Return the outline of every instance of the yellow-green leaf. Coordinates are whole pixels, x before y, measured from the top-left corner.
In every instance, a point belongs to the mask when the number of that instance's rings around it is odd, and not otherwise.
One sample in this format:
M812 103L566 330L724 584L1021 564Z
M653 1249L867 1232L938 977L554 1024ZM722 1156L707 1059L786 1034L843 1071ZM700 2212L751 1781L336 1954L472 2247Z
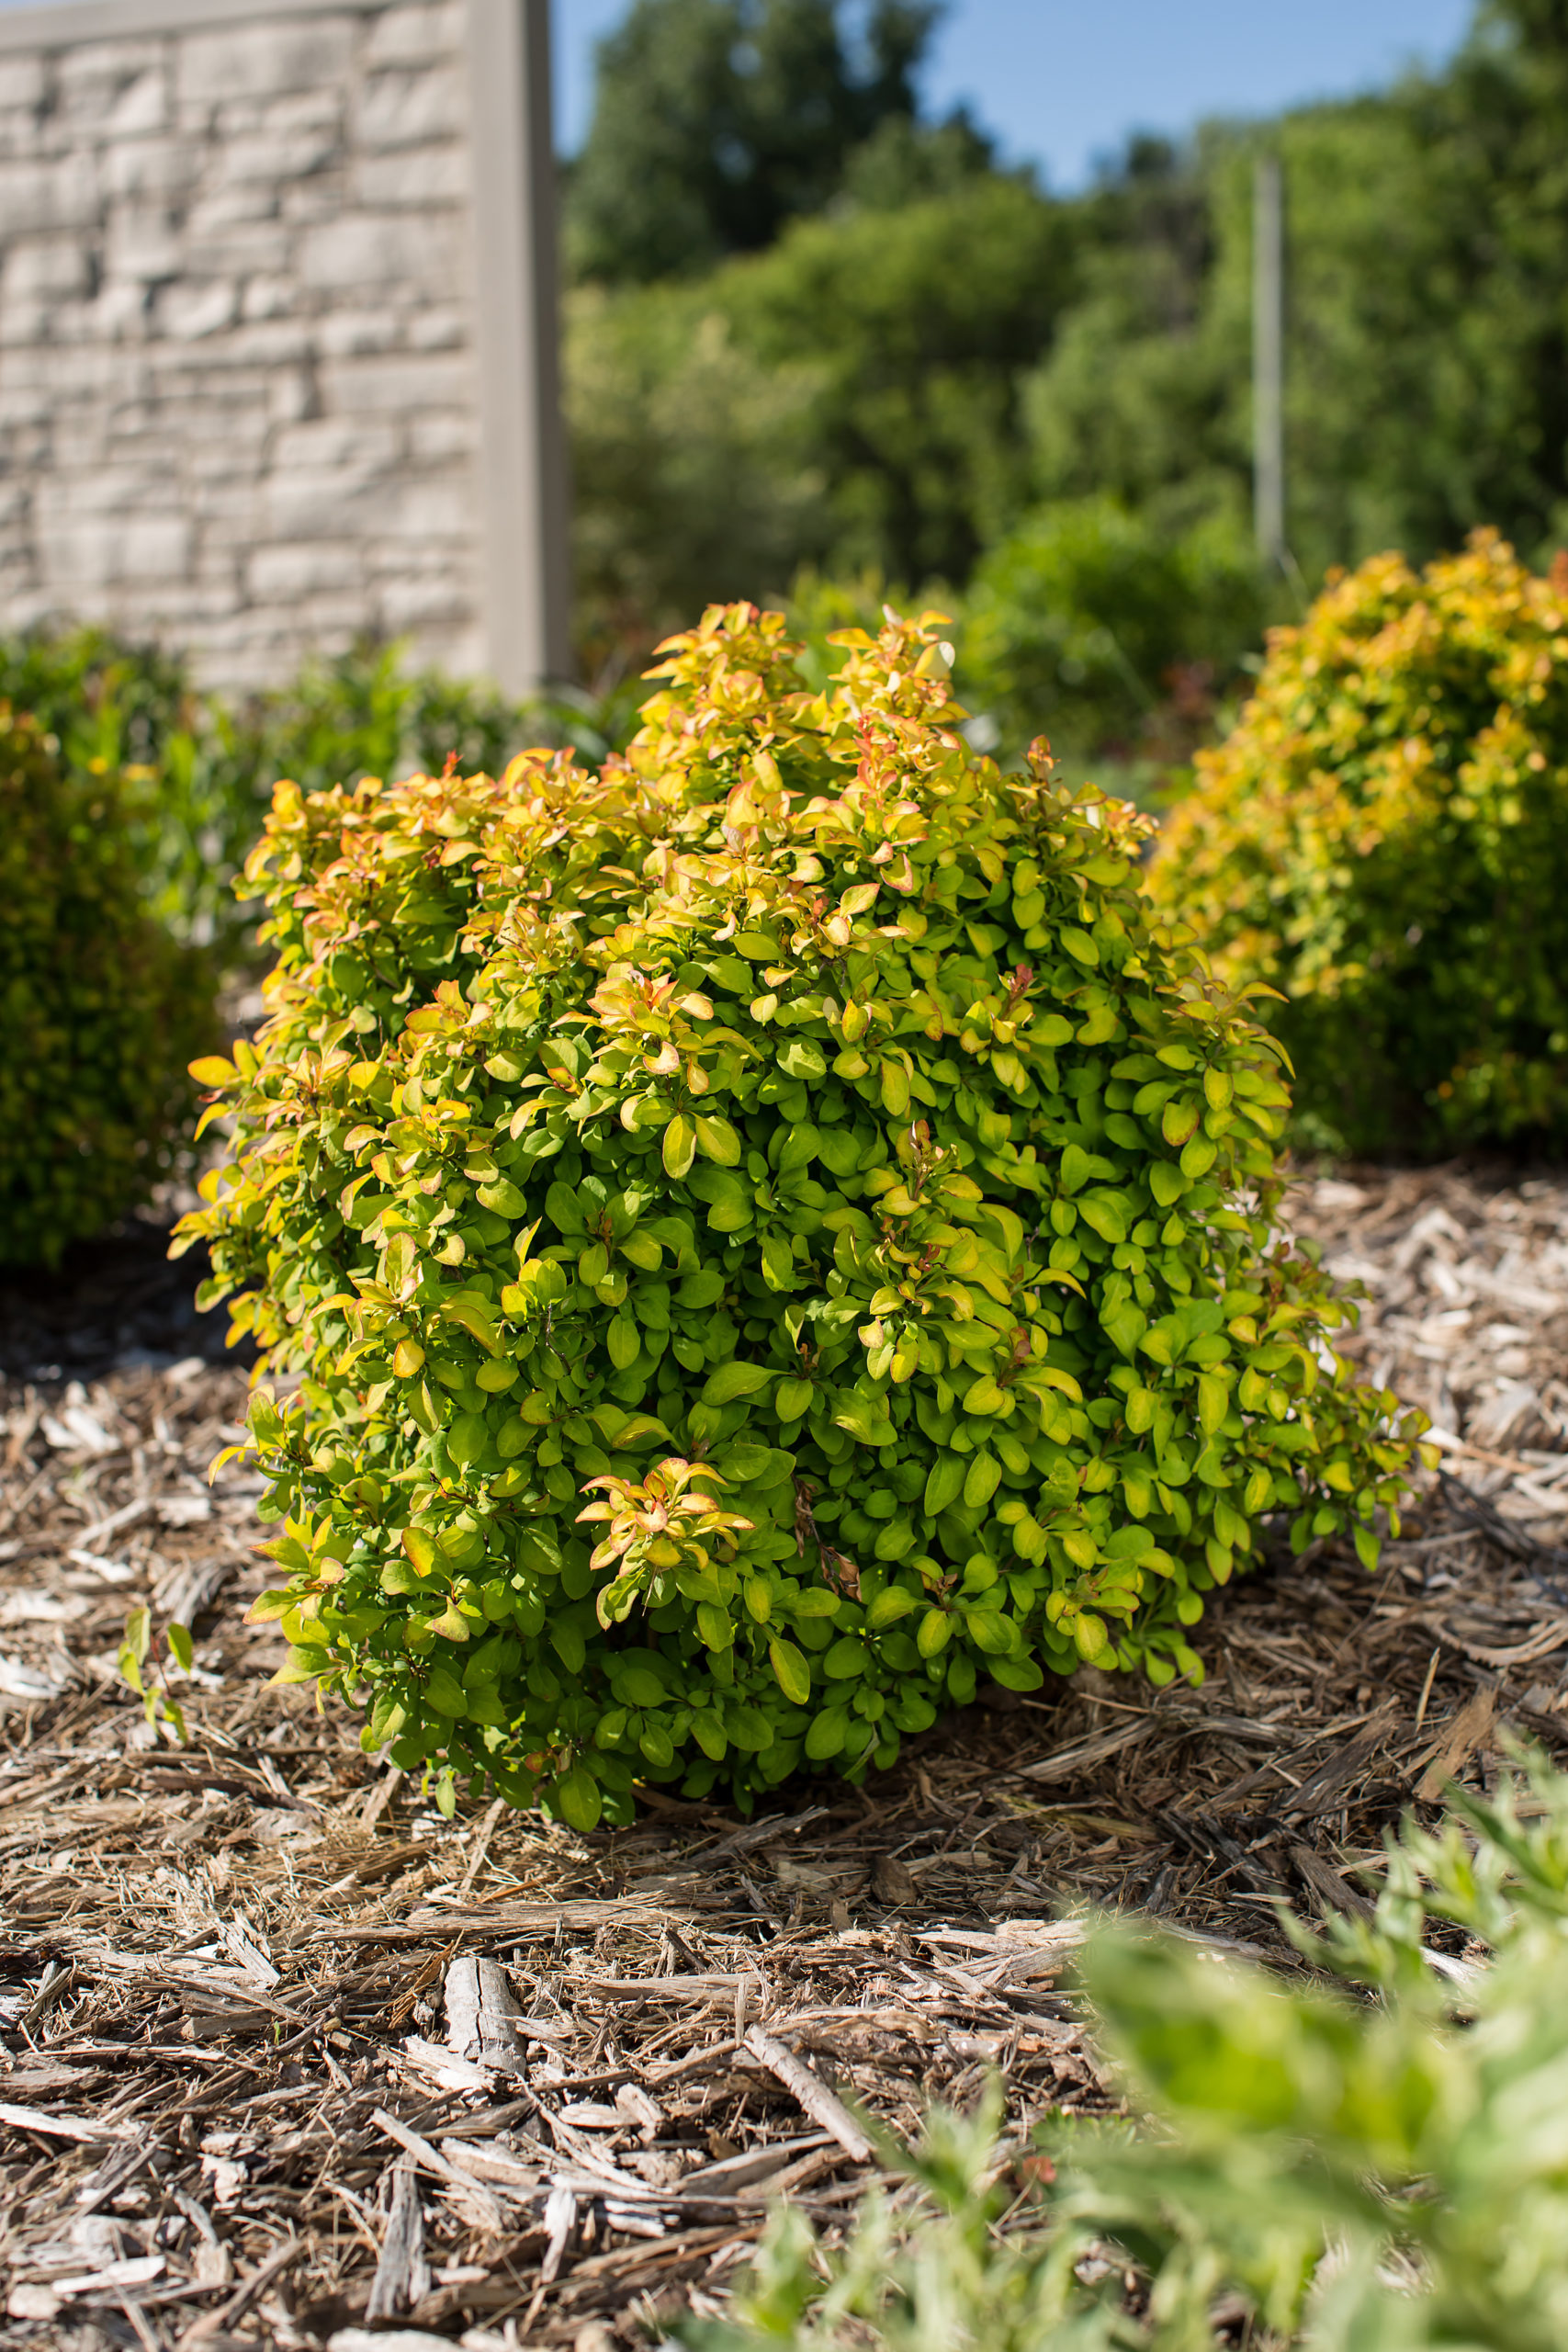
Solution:
M739 1165L741 1156L740 1138L729 1122L720 1117L698 1115L694 1123L696 1146L707 1159L722 1166L730 1167Z
M677 1114L664 1128L661 1148L662 1161L666 1173L673 1179L681 1179L688 1173L695 1153L696 1136L693 1121L685 1114Z
M795 1706L805 1706L809 1701L811 1685L809 1669L806 1657L795 1645L779 1636L769 1641L769 1655L775 1677L784 1694Z

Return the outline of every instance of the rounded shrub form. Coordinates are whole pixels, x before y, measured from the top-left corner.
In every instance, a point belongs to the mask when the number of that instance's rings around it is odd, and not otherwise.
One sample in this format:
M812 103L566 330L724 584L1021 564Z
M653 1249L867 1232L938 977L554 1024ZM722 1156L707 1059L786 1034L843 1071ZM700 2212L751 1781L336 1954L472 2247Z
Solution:
M1262 1014L1294 1064L1296 1117L1305 1141L1363 1154L1431 1157L1482 1141L1568 1135L1568 559L1559 556L1549 577L1532 576L1494 532L1476 533L1464 552L1416 571L1390 553L1330 583L1300 627L1274 631L1255 695L1225 743L1198 754L1196 787L1169 819L1150 880L1157 902L1188 922L1232 986L1265 983L1285 999Z
M1247 1561L1260 1517L1288 1510L1301 1542L1349 1524L1370 1560L1373 1513L1396 1500L1418 1425L1355 1383L1325 1341L1346 1311L1272 1230L1271 1145L1287 1108L1273 1046L1152 913L1136 880L1145 821L1124 805L1054 792L1043 746L1031 774L1007 776L966 749L931 626L840 634L841 671L819 695L804 690L781 616L738 605L674 640L630 752L592 777L558 752L523 754L500 779L425 776L304 797L284 784L252 867L279 953L266 1027L221 1078L237 1150L185 1231L207 1236L236 1325L305 1379L288 1410L259 1390L251 1423L289 1582L258 1604L296 1645L286 1671L367 1702L365 1745L545 1801L578 1826L624 1815L637 1778L749 1796L807 1760L858 1774L989 1679L1023 1691L1083 1659L1197 1677L1189 1634L1208 1589Z
M206 957L177 944L146 912L128 811L114 776L63 771L53 742L30 718L0 702L0 884L7 911L0 934L0 1264L54 1263L70 1242L92 1236L147 1198L187 1143L198 1103L186 1064L212 1034L214 987Z

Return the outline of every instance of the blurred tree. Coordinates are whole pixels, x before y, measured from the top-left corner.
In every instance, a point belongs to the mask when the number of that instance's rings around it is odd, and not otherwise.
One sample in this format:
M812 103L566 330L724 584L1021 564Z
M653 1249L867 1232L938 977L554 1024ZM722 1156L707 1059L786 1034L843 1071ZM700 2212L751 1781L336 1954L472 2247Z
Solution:
M576 275L614 282L641 282L702 270L729 254L761 250L795 217L821 209L840 188L850 159L883 125L917 119L916 76L941 13L940 0L872 0L860 42L847 33L843 0L637 0L624 24L599 44L594 112L587 140L570 172L568 203L568 252Z
M1241 517L1229 525L1216 517L1179 534L1101 494L1047 505L1024 520L982 556L964 603L959 670L959 695L997 730L998 748L1015 759L1033 735L1043 732L1075 772L1081 761L1116 762L1124 786L1142 782L1138 770L1183 763L1211 729L1216 708L1243 684L1237 656L1261 638L1269 604Z
M1285 163L1288 228L1288 537L1305 578L1395 544L1419 558L1459 544L1477 522L1493 521L1535 553L1568 530L1568 8L1563 0L1489 0L1461 55L1443 76L1412 78L1387 96L1301 108L1269 125L1208 127L1183 153L1144 141L1079 207L1079 295L1024 395L1038 492L1052 499L1107 492L1180 529L1199 515L1239 513L1249 489L1251 162L1265 143Z
M609 684L657 639L691 621L712 600L777 597L801 562L827 551L831 537L812 414L818 374L800 361L770 368L738 344L710 281L616 291L590 285L572 289L566 305L566 388L574 458L576 632L585 676Z
M1071 286L1072 247L1066 212L1019 178L954 167L958 135L926 150L885 134L862 152L872 196L790 225L768 253L732 261L697 281L616 290L580 286L570 298L567 372L576 478L579 627L592 675L616 643L633 649L690 616L712 597L782 594L802 562L874 571L908 582L964 578L978 551L1030 501L1029 458L1019 390L1046 345ZM949 189L884 208L873 198L928 174Z
M997 168L984 136L964 119L922 123L912 87L935 11L925 0L883 0L856 51L848 0L641 0L605 55L599 114L573 192L579 250L608 279L686 272L679 284L586 289L572 330L584 600L624 642L691 611L707 595L778 593L800 563L962 594L986 549L1009 542L992 592L1027 636L1030 597L1066 596L1040 614L1039 642L1058 707L1075 605L1061 566L1095 500L1109 552L1134 524L1166 587L1202 548L1242 546L1250 500L1251 165L1265 143L1284 158L1288 212L1287 527L1300 594L1338 565L1395 545L1421 561L1490 521L1536 560L1568 540L1568 0L1483 0L1472 35L1452 66L1375 97L1301 107L1269 124L1209 124L1181 145L1141 136L1083 197L1058 201ZM1118 672L1098 719L1078 695L1086 741L1132 724L1132 688ZM1205 611L1256 629L1203 559ZM1168 660L1234 666L1257 636ZM1001 695L1022 723L1026 662Z
M792 364L814 369L809 445L829 502L832 563L914 581L964 578L979 551L1029 500L1028 452L1020 409L1021 382L1046 349L1073 289L1075 243L1069 212L1020 179L987 172L890 210L862 205L794 225L768 254L732 264L708 285L739 345L772 371Z

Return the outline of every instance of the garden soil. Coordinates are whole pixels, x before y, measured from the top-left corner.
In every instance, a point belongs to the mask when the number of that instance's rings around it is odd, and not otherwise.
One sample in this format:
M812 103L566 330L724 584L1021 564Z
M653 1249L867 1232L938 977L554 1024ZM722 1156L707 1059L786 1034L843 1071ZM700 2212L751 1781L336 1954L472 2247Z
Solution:
M243 1614L264 1583L252 1475L208 1466L238 1435L246 1382L143 1229L0 1300L0 2161L7 2342L75 2347L546 2346L613 2352L678 2304L718 2310L781 2195L831 2235L933 2098L966 2103L999 2073L1014 2140L1050 2108L1102 2112L1117 2101L1072 1994L1071 1954L1095 1908L1140 1912L1209 1947L1302 1969L1279 1917L1363 1906L1402 1809L1432 1809L1446 1778L1489 1785L1511 1733L1568 1747L1568 1181L1453 1169L1301 1180L1290 1213L1339 1278L1366 1287L1355 1355L1433 1419L1441 1460L1372 1577L1337 1547L1268 1564L1213 1600L1199 1635L1206 1683L1166 1691L1089 1671L1032 1699L1000 1692L908 1745L897 1770L862 1790L802 1780L755 1819L649 1792L635 1826L587 1836L496 1807L441 1818L412 1780L362 1754L350 1713L266 1682L283 1650ZM193 1671L171 1679L189 1737L177 1747L148 1725L116 1662L128 1611L195 1626Z

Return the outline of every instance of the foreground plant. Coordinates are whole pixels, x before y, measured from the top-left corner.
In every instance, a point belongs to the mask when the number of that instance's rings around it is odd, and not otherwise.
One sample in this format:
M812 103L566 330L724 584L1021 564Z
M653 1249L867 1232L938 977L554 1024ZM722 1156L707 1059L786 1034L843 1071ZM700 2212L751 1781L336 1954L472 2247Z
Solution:
M822 694L804 688L780 617L737 605L674 641L629 753L592 777L562 754L525 753L497 781L448 775L310 796L283 785L251 871L279 956L258 1046L199 1069L235 1123L234 1158L181 1232L210 1240L214 1282L275 1368L306 1374L287 1411L263 1391L251 1419L288 1583L263 1603L296 1647L290 1673L367 1702L367 1747L478 1776L520 1804L536 1791L579 1826L626 1815L637 1776L705 1794L723 1775L742 1799L809 1760L860 1773L988 1677L1021 1691L1084 1659L1194 1678L1201 1597L1250 1555L1259 1518L1288 1513L1299 1544L1348 1526L1370 1564L1376 1512L1395 1506L1419 1421L1353 1381L1326 1341L1347 1310L1274 1231L1273 1145L1288 1103L1269 1042L1151 913L1135 878L1145 826L1126 806L1054 791L1047 758L1010 777L965 749L934 628L899 622L839 638L843 668Z
M1051 2124L1029 2152L998 2142L997 2101L969 2119L937 2113L915 2152L886 2151L915 2196L869 2198L842 2254L823 2254L798 2211L779 2211L732 2320L680 2319L668 2335L697 2352L1185 2352L1235 2338L1236 2311L1248 2315L1246 2342L1314 2352L1557 2352L1568 2335L1568 1782L1538 1757L1524 1759L1529 1804L1506 1781L1492 1803L1452 1792L1453 1816L1438 1837L1408 1825L1391 1851L1374 1922L1332 1922L1324 1944L1298 1930L1303 1948L1327 1968L1378 1989L1380 2002L1294 1988L1170 1939L1104 1928L1086 1947L1082 1973L1102 2047L1121 2066L1142 2122ZM1475 1964L1437 1969L1425 1945L1433 1921L1457 1922L1490 1951ZM1223 2336L1212 2315L1224 2304L1233 2316Z

